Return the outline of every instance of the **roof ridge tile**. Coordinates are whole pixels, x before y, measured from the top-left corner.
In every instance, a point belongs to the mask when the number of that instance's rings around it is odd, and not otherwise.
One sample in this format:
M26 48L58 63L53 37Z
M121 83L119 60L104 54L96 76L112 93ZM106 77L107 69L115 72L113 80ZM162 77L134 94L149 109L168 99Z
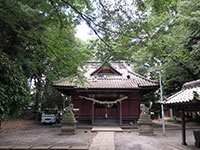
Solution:
M191 88L200 87L200 80L195 80L197 81L185 82L187 83L183 84L182 89L187 89Z

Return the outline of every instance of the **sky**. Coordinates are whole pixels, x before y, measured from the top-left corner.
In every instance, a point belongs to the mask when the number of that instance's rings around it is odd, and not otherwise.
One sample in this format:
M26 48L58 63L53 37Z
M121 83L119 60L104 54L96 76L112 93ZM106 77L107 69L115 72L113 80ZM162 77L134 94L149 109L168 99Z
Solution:
M98 38L94 33L87 25L84 20L81 24L76 27L77 31L77 34L76 32L75 36L83 41L87 42L88 41L93 39L97 39ZM134 8L133 4L132 6L133 1L131 0L125 0L127 5L127 7L131 7L130 6ZM113 3L116 1L114 0L107 0L111 3ZM96 7L95 4L94 2L94 7Z
M77 29L77 33L75 35L76 37L86 42L89 40L91 40L95 38L96 38L96 36L93 32L87 25L85 22L83 22L79 25L78 25L76 29Z

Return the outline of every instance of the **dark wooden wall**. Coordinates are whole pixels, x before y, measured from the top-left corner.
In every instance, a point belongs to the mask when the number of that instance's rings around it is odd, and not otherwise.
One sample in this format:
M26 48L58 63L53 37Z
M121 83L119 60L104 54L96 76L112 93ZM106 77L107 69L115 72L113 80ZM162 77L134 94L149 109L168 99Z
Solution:
M128 96L128 100L123 101L122 104L122 116L123 120L136 119L138 119L140 112L141 95L141 93L139 91L139 90L135 91L125 94Z
M127 92L119 93L119 95L123 95L128 96L128 99L121 102L122 112L122 116L123 120L136 119L139 117L140 110L141 94L139 91L140 90L138 90L131 92ZM95 94L93 93L85 93L87 92L82 93L78 93L74 92L73 94L72 92L72 102L74 106L74 108L78 108L80 110L74 113L76 114L74 115L78 116L79 119L86 119L91 120L92 116L92 108L93 102L91 101L86 100L82 99L79 98L80 94L82 96L86 96L86 97L90 94ZM120 114L120 103L118 103L113 107L107 108L108 119L111 118L119 118ZM105 118L105 108L97 107L97 105L95 105L94 112L95 119L98 119Z

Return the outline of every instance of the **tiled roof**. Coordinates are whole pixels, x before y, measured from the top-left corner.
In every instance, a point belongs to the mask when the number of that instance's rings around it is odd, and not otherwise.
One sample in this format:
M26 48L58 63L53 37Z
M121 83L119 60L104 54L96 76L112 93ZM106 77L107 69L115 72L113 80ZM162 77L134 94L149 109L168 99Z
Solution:
M110 74L105 74L107 73L95 75L91 75L97 68L101 66L101 63L99 62L89 62L82 68L85 70L87 70L84 75L86 78L88 82L83 85L76 85L76 86L73 84L68 82L67 79L62 80L60 81L54 82L53 86L63 86L68 87L72 86L75 88L85 88L90 89L88 88L97 89L105 88L124 89L135 89L145 87L157 87L158 85L158 83L156 81L147 79L144 77L134 72L132 66L131 66L124 62L112 62L109 64L121 74L122 75Z
M166 101L164 101L164 104L179 104L190 103L190 102L198 100L200 97L200 80L195 81L189 82L188 82L183 85L182 90L166 99Z

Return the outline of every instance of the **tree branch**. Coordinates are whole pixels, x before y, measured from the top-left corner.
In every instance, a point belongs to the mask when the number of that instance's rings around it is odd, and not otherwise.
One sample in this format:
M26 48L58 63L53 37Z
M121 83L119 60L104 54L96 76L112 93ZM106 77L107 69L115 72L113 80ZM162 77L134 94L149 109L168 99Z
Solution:
M179 61L177 57L175 58L177 59L171 58L173 62L174 61L176 63L186 71L187 71L190 76L191 76L193 80L197 80L198 79L198 75L195 75L192 70L183 63L184 62Z
M44 42L39 39L36 39L27 35L16 30L14 30L16 33L24 37L33 41L34 41L40 45L44 45L48 50L50 50L53 55L60 61L65 65L67 65L64 60L57 56L55 52L53 51L54 50L47 45L50 45ZM71 58L76 62L78 62L74 56L70 55ZM72 73L72 74L76 74L76 72L73 72L75 71L69 69L68 71ZM60 49L56 46L51 44L51 46L57 49ZM70 66L69 67L70 69Z
M51 5L52 5L55 10L60 22L60 29L64 28L63 27L62 19L61 18L58 12L59 11L58 8L57 8L52 0L50 0Z
M31 40L34 41L40 45L42 44L43 45L46 47L48 47L48 49L52 52L54 56L60 60L60 59L52 49L50 48L49 47L46 43L42 42L40 39L36 39L27 35L16 30L14 30L17 34L22 35L22 36Z
M79 14L80 16L87 24L97 36L106 46L112 50L112 49L108 43L103 39L101 38L97 31L93 28L91 24L88 20L88 19L91 20L91 18L87 17L83 14L71 4L67 1L63 0L60 0L65 3L72 8L75 12Z

